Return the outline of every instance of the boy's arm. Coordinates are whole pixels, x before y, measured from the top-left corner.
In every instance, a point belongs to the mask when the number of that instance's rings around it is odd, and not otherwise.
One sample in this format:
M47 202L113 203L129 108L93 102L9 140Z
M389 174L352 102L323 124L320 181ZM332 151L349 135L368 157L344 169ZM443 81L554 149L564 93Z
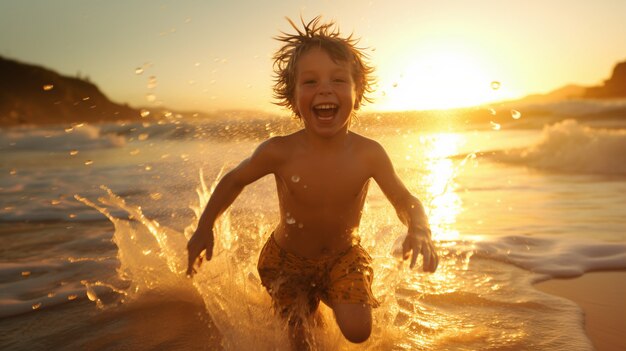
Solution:
M423 270L429 272L434 272L437 267L439 259L432 242L429 222L422 203L414 196L409 191L397 175L387 154L381 145L377 143L373 143L373 150L369 154L372 159L370 164L373 166L373 177L385 195L394 207L399 218L408 227L407 236L403 243L403 255L405 260L411 255L411 260L410 267L413 268L420 253L423 257Z
M214 223L217 219L234 201L241 192L245 186L253 182L266 175L274 172L281 159L279 151L277 147L275 139L270 139L261 144L250 157L241 162L239 165L222 177L212 194L200 218L196 231L190 239L187 245L188 255L188 262L187 275L191 276L195 273L194 264L202 252L206 250L205 254L207 261L212 258L214 242L213 227ZM198 268L203 260L202 259L198 260Z

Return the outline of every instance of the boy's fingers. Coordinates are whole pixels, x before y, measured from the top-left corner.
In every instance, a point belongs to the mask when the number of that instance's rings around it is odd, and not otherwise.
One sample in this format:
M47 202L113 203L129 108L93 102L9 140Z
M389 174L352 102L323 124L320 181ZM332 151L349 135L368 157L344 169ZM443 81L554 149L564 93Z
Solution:
M431 271L431 267L432 263L431 259L432 259L430 252L430 248L428 246L424 246L423 249L422 256L423 254L423 270L429 272Z
M213 253L213 245L212 243L206 248L205 253L206 259L207 261L211 260Z
M188 266L187 268L186 275L190 277L192 275L193 267L193 266L195 259L193 259L191 254L188 254Z
M411 270L415 266L419 253L420 253L420 249L419 245L416 245L413 249L410 266Z

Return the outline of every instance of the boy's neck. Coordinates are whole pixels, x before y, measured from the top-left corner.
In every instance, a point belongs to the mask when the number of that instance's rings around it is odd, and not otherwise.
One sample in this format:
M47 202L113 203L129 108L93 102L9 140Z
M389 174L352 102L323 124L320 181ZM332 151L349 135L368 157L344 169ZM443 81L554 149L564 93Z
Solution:
M322 137L305 129L303 131L304 138L309 145L319 150L333 150L345 147L346 144L349 140L351 132L347 129L336 134L330 137Z

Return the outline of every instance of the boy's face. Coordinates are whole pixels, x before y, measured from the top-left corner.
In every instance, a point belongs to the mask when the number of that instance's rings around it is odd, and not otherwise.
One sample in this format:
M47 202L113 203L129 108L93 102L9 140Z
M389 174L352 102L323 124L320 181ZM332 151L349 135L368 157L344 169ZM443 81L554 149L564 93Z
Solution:
M297 63L294 99L294 104L307 129L323 137L331 137L341 132L347 132L351 115L354 108L356 97L355 84L352 78L351 66L346 62L334 62L326 51L320 49L311 49L301 56Z

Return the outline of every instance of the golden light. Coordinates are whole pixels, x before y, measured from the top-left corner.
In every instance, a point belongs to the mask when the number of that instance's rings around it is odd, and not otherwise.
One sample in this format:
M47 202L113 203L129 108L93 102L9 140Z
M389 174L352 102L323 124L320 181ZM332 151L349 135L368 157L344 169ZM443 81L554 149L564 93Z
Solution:
M433 49L427 53L410 55L411 59L404 63L395 64L394 72L385 71L381 72L385 76L380 79L379 95L376 99L377 103L376 109L392 111L442 109L475 106L502 99L511 95L505 84L501 84L493 72L496 68L490 67L471 53L458 50ZM493 87L496 81L497 88Z
M462 209L461 200L455 188L455 178L459 166L455 166L454 162L448 157L458 154L459 147L465 140L461 135L450 133L442 133L428 136L427 142L430 146L426 152L427 161L426 166L428 173L426 180L428 192L431 196L429 202L425 204L427 208L430 223L434 238L438 240L455 240L459 238L459 231L455 229L456 218Z

